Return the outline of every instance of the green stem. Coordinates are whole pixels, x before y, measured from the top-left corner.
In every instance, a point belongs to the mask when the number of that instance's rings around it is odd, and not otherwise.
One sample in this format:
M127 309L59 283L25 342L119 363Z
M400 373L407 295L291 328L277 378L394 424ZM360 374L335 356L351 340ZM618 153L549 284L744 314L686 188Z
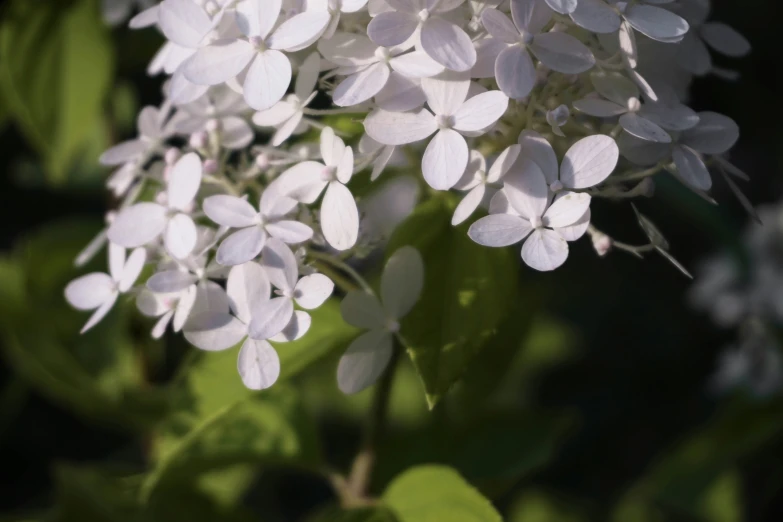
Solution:
M371 287L359 273L349 265L343 261L333 256L323 252L311 250L307 252L309 257L315 260L322 261L343 272L349 276L366 292L374 296L374 292Z
M369 417L365 427L362 448L355 457L347 483L351 498L355 502L360 504L368 502L367 496L373 472L377 459L377 452L387 425L387 416L396 366L399 358L399 349L396 342L391 359L375 389Z

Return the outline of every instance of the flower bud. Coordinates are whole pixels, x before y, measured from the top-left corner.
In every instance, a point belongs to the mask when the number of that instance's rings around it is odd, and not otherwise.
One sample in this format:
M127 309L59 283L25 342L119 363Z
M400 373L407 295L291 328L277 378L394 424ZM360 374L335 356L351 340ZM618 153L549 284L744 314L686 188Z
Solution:
M167 165L172 165L178 161L181 156L181 152L176 148L172 147L167 150L164 157L164 160Z
M205 174L214 174L218 172L219 166L218 162L214 159L209 158L205 160L203 164L203 170Z
M593 246L597 254L602 257L606 255L611 249L612 245L612 241L610 237L600 232L595 232L597 233L592 234L592 240Z
M190 136L189 143L190 146L195 149L204 149L208 144L209 139L207 133L202 131L194 133Z
M256 156L255 160L255 164L258 168L262 170L266 170L270 166L270 162L269 158L265 153L261 153Z
M208 121L207 122L205 126L206 130L211 133L219 131L221 128L221 124L220 120L216 119L213 118Z

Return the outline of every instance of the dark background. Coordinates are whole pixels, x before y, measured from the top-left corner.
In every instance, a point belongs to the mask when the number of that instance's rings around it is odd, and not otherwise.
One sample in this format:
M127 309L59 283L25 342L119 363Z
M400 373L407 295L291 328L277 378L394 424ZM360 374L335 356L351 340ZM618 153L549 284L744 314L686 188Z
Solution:
M721 429L727 415L733 438L720 431L708 468L713 478L729 476L739 499L732 505L729 493L717 492L719 515L705 515L668 502L655 503L655 517L624 515L626 522L653 520L777 521L783 519L783 430L754 438L755 424L782 417L780 398L757 399L740 393L721 397L708 393L707 384L723 348L736 339L736 331L720 329L685 303L690 282L657 255L641 261L619 252L598 259L586 238L573 245L572 256L561 270L544 274L522 270L522 290L540 300L542 312L566 354L540 366L532 376L522 370L509 387L533 410L547 412L568 410L575 420L547 464L526 475L514 489L497 497L497 504L508 513L517 508L519 522L586 520L610 520L618 505L638 483L649 483L657 465L699 434ZM53 468L58 463L88 463L144 459L137 437L120 428L91 421L15 377L12 369L3 362L0 423L0 513L37 513L55 503ZM692 108L716 110L733 118L741 127L741 137L730 158L753 179L742 187L757 206L780 200L783 130L777 95L781 92L777 1L741 2L714 0L713 19L725 21L745 35L754 47L751 55L741 60L716 61L741 71L741 81L733 83L712 77L694 81ZM97 183L52 187L27 174L37 155L10 121L0 130L0 245L7 253L18 247L45 225L80 218L97 230L110 199ZM677 258L691 269L711 251L735 248L748 217L722 182L718 180L712 194L722 205L711 207L662 174L658 176L656 196L638 205L665 233ZM324 484L282 472L262 480L247 494L246 503L266 515L258 520L292 520L329 498ZM161 40L153 31L113 30L112 37L118 49L117 83L132 87L139 106L159 102L159 79L146 77L143 68ZM592 222L615 237L632 244L645 241L628 203L596 202ZM351 452L357 436L355 418L322 423L328 447L338 461ZM180 339L166 338L167 352L151 380L166 381L184 348ZM136 339L145 336L150 324L138 321L131 326ZM45 328L53 311L38 309L40 328ZM133 134L131 124L116 131L123 136ZM675 497L686 488L674 485ZM684 457L682 468L693 465Z

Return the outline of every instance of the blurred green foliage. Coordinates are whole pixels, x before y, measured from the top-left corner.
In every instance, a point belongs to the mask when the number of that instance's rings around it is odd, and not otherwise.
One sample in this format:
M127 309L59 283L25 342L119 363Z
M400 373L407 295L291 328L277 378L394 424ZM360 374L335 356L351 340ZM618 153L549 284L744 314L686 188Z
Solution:
M95 159L103 149L132 130L139 102L158 102L159 83L143 80L143 67L160 40L152 31L135 34L102 26L97 0L13 0L3 4L0 22L0 126L10 229L3 238L10 247L0 255L0 339L4 364L0 392L0 445L4 483L11 484L2 497L3 520L53 521L474 522L752 522L779 519L783 486L783 401L738 395L720 399L708 396L704 386L726 335L699 320L680 303L685 284L662 261L643 264L615 256L598 261L586 245L576 246L568 265L555 274L521 273L517 249L481 249L449 224L454 202L449 196L430 198L398 229L386 251L411 243L424 253L427 274L425 296L402 324L410 359L402 361L393 381L388 424L369 489L379 500L371 506L341 506L331 487L335 472L349 470L372 399L372 389L347 398L335 386L336 360L358 331L341 321L338 296L313 313L313 329L300 341L278 345L283 374L275 389L259 393L245 389L236 373L236 348L217 353L198 353L174 335L157 342L149 338L150 325L125 298L101 324L84 337L77 334L86 317L68 307L61 294L67 282L83 272L105 269L102 258L80 271L72 266L77 253L99 231L103 195L84 197L79 188L100 186L103 173ZM725 215L664 179L659 190L666 211L654 219L688 261L704 252L704 239L686 240L682 221L693 223L713 243L737 246L736 228ZM630 209L597 206L595 215L611 233L639 234ZM739 122L767 92L751 79L745 95L736 99ZM362 128L348 116L327 121L355 140Z

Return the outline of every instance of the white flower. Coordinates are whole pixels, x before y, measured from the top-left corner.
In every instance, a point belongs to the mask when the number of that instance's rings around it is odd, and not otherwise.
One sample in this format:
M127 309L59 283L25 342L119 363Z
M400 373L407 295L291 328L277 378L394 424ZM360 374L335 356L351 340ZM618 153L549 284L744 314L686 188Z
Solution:
M329 22L322 35L323 39L328 39L332 38L340 21L341 13L354 13L360 10L367 4L368 0L306 0L307 10L327 12L330 16Z
M337 33L333 38L319 42L319 51L331 62L339 66L334 73L348 77L337 85L333 94L333 102L339 106L355 106L379 94L376 100L380 107L390 110L407 110L420 106L424 101L423 93L414 87L400 89L401 85L416 86L410 79L433 76L442 72L444 68L422 51L415 51L404 54L401 47L387 48L374 45L366 36L346 33ZM403 101L396 100L392 106L388 98L396 98L401 95L410 98ZM387 93L381 92L388 87Z
M436 133L428 145L422 160L422 171L425 179L430 186L438 190L446 190L454 186L461 177L467 165L469 152L463 133L482 134L504 114L508 105L508 97L500 91L489 91L478 94L466 100L471 83L462 76L445 75L437 77L421 79L429 107L435 114L423 108L414 112L396 113L378 109L369 114L365 121L365 128L368 135L380 143L387 145L402 145L422 140Z
M505 179L504 190L495 197L507 198L507 204L505 209L491 208L492 214L477 221L470 227L468 234L476 243L493 247L507 246L525 240L522 249L522 258L528 266L541 271L553 270L565 262L568 255L567 241L577 240L586 231L590 218L589 210L590 196L585 193L561 191L565 188L582 189L598 184L611 174L618 160L619 152L613 140L607 136L590 136L574 144L565 155L558 175L557 160L551 147L540 135L531 132L520 135L521 149L518 163ZM503 206L493 201L493 206Z
M556 71L567 74L577 74L589 70L596 62L589 49L574 37L563 32L541 32L550 20L552 12L543 0L511 0L511 11L514 23L505 15L496 9L486 9L482 14L482 23L493 38L505 44L501 46L494 65L494 72L498 85L510 98L519 99L527 96L535 86L537 75L535 67L528 51L532 52L544 65Z
M126 292L133 286L143 267L146 259L146 251L141 248L135 249L127 259L125 249L110 242L108 251L109 263L109 274L95 272L83 276L69 283L65 290L65 297L72 306L80 310L96 310L82 329L81 333L88 331L104 317L111 310L120 294Z
M619 123L627 133L641 139L661 143L671 143L671 137L665 130L645 116L644 107L641 102L639 90L635 84L624 76L618 73L599 73L591 75L592 84L596 90L604 99L589 97L578 100L573 103L574 108L589 115L605 118L619 116Z
M299 264L295 255L286 244L271 237L265 246L262 256L263 265L272 285L277 289L277 293L284 299L306 310L311 310L320 307L332 294L334 287L333 282L327 277L319 273L312 273L297 280L299 273ZM282 342L295 340L303 336L309 328L311 323L311 317L307 312L300 310L294 311L293 306L290 308L291 314L286 323L286 327L271 340Z
M224 239L218 249L216 257L218 264L230 266L242 264L255 258L261 253L268 236L275 237L288 243L300 243L312 238L313 230L303 223L284 218L296 208L297 202L290 198L281 196L271 188L263 192L259 202L259 212L244 199L227 195L217 195L206 198L203 204L204 213L213 221L223 226L240 229Z
M112 147L103 153L99 160L101 164L108 166L120 165L135 162L141 159L147 154L153 151L164 141L175 134L176 120L168 121L168 110L147 106L139 114L137 120L138 138L120 143Z
M283 172L274 185L280 193L303 203L312 204L326 188L321 205L320 219L323 234L327 242L336 250L347 250L355 245L358 237L359 223L358 209L352 194L346 186L353 174L353 148L345 146L343 140L336 136L330 126L321 131L320 144L321 156L324 162L306 161L298 164Z
M552 129L553 133L561 137L566 137L561 128L567 123L570 116L570 112L567 106L562 104L554 109L546 112L546 119Z
M292 303L282 298L270 299L271 285L263 267L253 261L232 267L227 281L228 307L221 310L211 310L193 316L185 326L185 338L196 347L208 351L222 351L244 341L238 355L238 371L246 387L257 390L270 387L280 375L280 362L276 351L267 340L280 333L285 327L292 312Z
M242 149L248 146L253 141L254 135L244 116L248 109L241 95L226 87L216 87L209 90L205 95L193 102L179 107L179 116L175 125L177 132L188 135L200 132L208 132L215 126L219 135L221 146L233 150Z
M652 39L667 43L675 43L681 41L689 29L688 23L681 17L665 9L652 5L647 5L641 2L633 3L616 0L578 0L576 8L570 15L573 21L580 26L595 33L612 33L620 29L623 18L637 31ZM661 3L656 0L651 0L647 3Z
M122 246L132 248L148 244L162 234L164 244L168 252L175 258L183 258L191 253L197 242L197 230L191 215L194 199L200 187L203 165L197 153L188 153L177 161L170 171L165 196L165 204L149 202L138 203L121 211L109 227L108 234L109 240Z
M377 45L389 48L405 44L409 47L415 42L436 62L453 71L469 71L476 62L476 51L470 38L464 30L446 19L443 15L459 7L465 0L386 0L393 10L378 14L367 27L367 35Z
M489 202L498 189L502 188L501 180L516 161L521 149L520 145L512 145L504 150L495 160L491 168L487 172L486 160L482 154L477 151L471 151L471 158L464 175L454 187L455 189L468 192L455 209L451 222L454 227L463 222L481 205Z
M292 73L290 61L282 51L291 52L305 48L315 41L329 22L329 13L320 11L309 11L295 15L276 27L275 24L280 14L282 0L243 0L237 4L236 23L245 38L219 40L198 50L183 66L184 75L191 82L202 85L217 85L233 79L245 71L243 91L246 102L256 110L266 110L282 99L291 81Z
M341 304L342 315L345 321L356 327L369 330L354 340L340 359L337 371L337 379L340 390L347 394L357 393L371 385L379 378L388 364L393 352L393 337L400 329L399 321L409 313L420 297L424 281L424 266L419 252L411 247L401 247L390 257L382 274L380 300L375 296L363 291L353 291L348 293Z
M275 127L276 131L270 143L273 147L277 147L287 140L293 134L299 134L305 131L309 126L304 119L304 110L317 94L316 86L320 69L320 58L317 53L311 53L299 69L295 84L294 93L287 96L285 100L278 102L269 109L256 113L253 117L253 122L259 126L268 126Z

